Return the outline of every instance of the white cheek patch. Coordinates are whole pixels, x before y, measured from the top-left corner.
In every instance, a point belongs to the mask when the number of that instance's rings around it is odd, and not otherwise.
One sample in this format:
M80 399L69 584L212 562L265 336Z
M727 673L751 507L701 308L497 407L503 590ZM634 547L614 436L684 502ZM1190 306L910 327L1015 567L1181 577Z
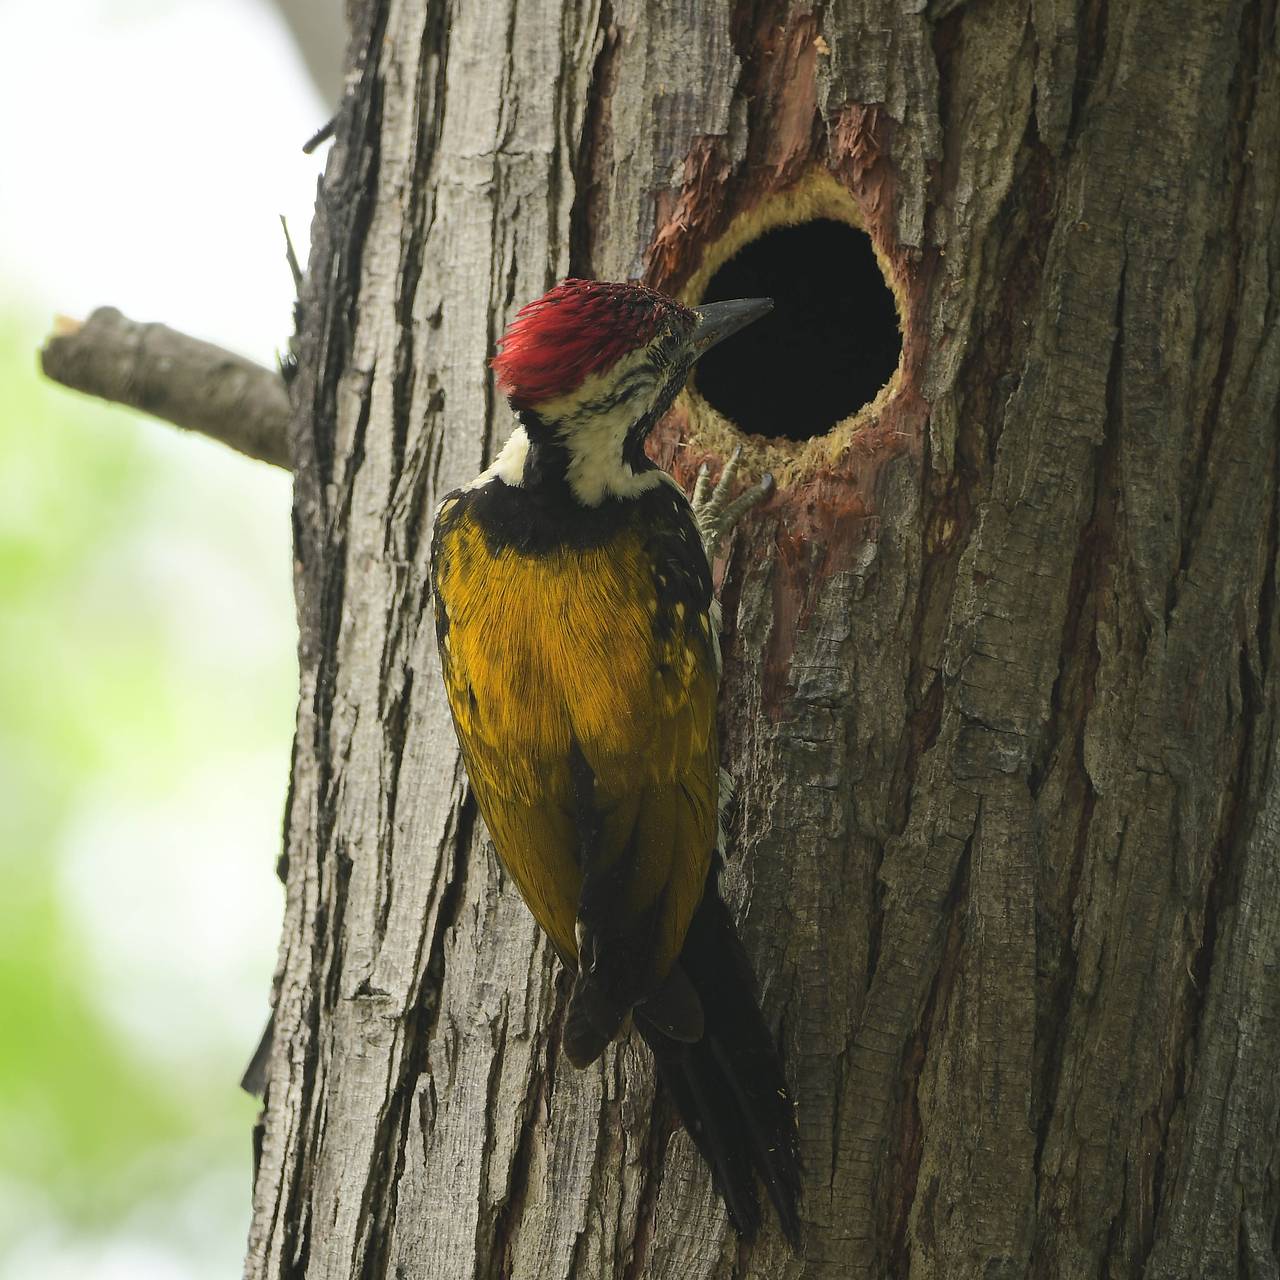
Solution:
M648 348L642 348L621 359L605 373L592 375L571 393L540 404L536 409L543 420L555 425L558 438L570 455L565 474L573 495L582 505L595 506L608 497L621 498L635 497L670 478L658 470L634 471L622 458L628 432L651 408L663 385L657 377L634 396L608 410L593 410L592 406L607 402L611 394L648 359Z

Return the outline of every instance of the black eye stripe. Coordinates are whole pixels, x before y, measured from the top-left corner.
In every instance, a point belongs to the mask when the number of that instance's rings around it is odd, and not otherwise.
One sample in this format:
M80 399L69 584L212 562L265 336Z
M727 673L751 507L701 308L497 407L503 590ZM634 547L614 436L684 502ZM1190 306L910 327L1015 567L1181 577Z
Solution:
M631 371L609 395L584 405L579 412L589 416L596 416L605 414L634 397L641 389L651 384L654 380L654 371L645 364Z

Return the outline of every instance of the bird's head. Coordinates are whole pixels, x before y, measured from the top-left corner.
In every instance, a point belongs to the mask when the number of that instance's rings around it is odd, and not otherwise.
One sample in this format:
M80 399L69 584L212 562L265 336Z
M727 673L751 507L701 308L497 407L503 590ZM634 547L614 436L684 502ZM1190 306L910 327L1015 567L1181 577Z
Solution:
M498 383L524 427L530 443L560 457L570 488L578 501L593 505L607 496L622 497L648 484L651 466L643 452L644 439L675 398L699 355L772 309L771 299L743 299L688 308L668 297L638 285L568 278L520 310L504 335L492 363Z

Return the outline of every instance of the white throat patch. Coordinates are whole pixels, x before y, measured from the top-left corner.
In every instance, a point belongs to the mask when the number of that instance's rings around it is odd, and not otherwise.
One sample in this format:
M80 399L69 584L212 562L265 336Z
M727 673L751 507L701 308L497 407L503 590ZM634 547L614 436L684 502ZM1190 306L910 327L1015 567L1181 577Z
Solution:
M624 498L635 497L661 483L666 474L660 470L647 470L637 473L621 456L628 431L635 421L622 405L616 413L587 419L575 424L559 436L569 455L566 477L574 497L585 506L595 506L608 497Z

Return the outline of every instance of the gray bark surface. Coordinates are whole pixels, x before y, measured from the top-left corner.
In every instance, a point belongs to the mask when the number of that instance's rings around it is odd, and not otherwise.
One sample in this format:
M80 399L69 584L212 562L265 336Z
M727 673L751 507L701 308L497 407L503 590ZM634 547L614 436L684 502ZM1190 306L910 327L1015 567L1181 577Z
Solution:
M842 0L810 10L778 1L356 0L346 100L322 187L302 308L294 445L301 693L286 841L287 902L246 1275L253 1277L1017 1277L1276 1278L1280 1271L1280 816L1277 446L1280 411L1280 48L1275 0ZM901 284L906 340L898 394L824 463L794 459L775 500L745 522L725 565L724 757L740 788L736 849L724 877L797 1093L805 1169L806 1256L791 1258L775 1232L740 1248L690 1142L655 1095L646 1053L626 1040L581 1074L557 1054L562 1001L552 956L496 862L468 795L438 674L426 577L430 520L438 497L482 468L511 425L483 363L513 310L571 270L680 289L733 217L817 166L843 182ZM680 405L655 444L683 478L715 444Z

